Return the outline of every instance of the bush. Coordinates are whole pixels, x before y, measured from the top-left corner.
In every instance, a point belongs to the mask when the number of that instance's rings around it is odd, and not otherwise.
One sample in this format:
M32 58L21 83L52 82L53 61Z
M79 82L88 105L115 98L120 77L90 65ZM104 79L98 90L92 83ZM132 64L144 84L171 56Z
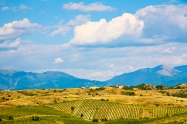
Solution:
M103 121L101 122L106 121L108 120L105 118L100 120Z
M147 84L142 83L142 84L136 86L137 88L143 90L147 90L145 86Z
M98 122L98 119L93 119L93 122Z
M134 96L135 96L135 92L126 92L125 95Z
M75 108L74 106L71 106L71 107L72 112Z
M133 90L134 86L124 86L123 89L126 90Z
M0 118L0 122L2 122L2 118Z
M83 113L82 112L80 116L83 117Z
M2 100L6 100L6 98L4 97L2 97Z
M8 118L9 120L13 120L15 119L11 116L9 116Z
M163 90L164 89L164 85L158 85L156 86L157 90Z
M40 120L38 116L32 116L32 120L35 121L39 121Z

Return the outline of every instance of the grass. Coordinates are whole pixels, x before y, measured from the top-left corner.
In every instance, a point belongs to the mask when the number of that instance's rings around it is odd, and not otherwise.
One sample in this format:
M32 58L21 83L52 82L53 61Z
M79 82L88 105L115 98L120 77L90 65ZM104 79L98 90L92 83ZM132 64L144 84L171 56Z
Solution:
M49 107L45 106L22 106L24 107L20 107L4 110L3 109L0 113L0 118L4 119L3 120L3 122L0 122L0 123L9 124L30 123L28 124L33 123L44 124L52 124L61 123L70 124L74 123L81 124L83 123L87 124L92 123L87 121L86 121L81 118L76 117L69 114L67 114ZM32 118L33 116L37 116L40 118L39 121L33 121ZM8 120L9 116L13 117L13 120Z

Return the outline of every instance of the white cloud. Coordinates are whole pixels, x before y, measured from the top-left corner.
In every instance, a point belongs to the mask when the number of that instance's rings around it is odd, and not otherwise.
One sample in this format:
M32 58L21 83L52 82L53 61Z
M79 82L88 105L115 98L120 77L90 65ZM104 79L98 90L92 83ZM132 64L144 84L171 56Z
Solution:
M23 18L25 19L18 21L14 21L10 23L4 24L5 25L1 28L0 29L0 41L10 40L15 39L21 36L32 33L32 32L37 31L40 27L41 29L41 25L39 25L36 23L31 23L27 18Z
M165 5L149 6L139 10L134 14L124 13L122 16L116 17L111 20L107 22L106 19L101 19L98 21L90 21L84 24L76 26L74 29L74 37L70 40L70 44L74 45L83 46L98 46L111 47L133 45L140 45L161 44L171 42L187 42L187 10L187 5L183 4L184 5ZM171 52L175 51L173 49L169 49L164 52Z
M162 53L173 53L174 52L176 48L174 47L170 47L172 48L167 48L162 51Z
M20 4L20 5L16 7L17 6L11 7L6 6L1 8L2 11L10 10L15 11L23 11L31 9L33 9L23 4Z
M114 66L114 64L112 64L111 63L110 68L113 68Z
M62 8L68 10L76 10L86 12L95 11L99 12L100 11L110 11L108 12L113 11L115 10L116 9L110 6L106 6L101 3L98 2L92 3L88 5L84 5L84 3L82 2L78 3L74 3L70 2L71 3L64 4Z
M153 39L163 38L163 42L171 41L182 42L186 42L187 36L187 16L184 15L187 15L187 5L177 5L179 6L171 5L158 5L156 6L148 6L142 9L141 9L136 12L136 16L143 21L145 25L142 32L142 37Z
M182 56L182 58L187 59L187 54L183 53Z
M2 43L0 43L0 48L15 48L19 46L20 42L20 38L15 39L17 40L11 41L5 41Z
M74 20L70 20L67 24L69 26L75 26L84 24L90 20L90 15L85 15L87 16L81 15L77 15Z
M51 34L50 32L50 36L61 35L65 35L67 31L68 32L71 28L72 27L83 24L89 21L90 20L90 16L89 15L83 16L85 15L77 15L75 18L75 19L69 21L68 23L63 25L63 23L62 25L63 20L60 21L58 25L54 26L54 27L58 29L54 30Z
M20 3L19 10L25 10L30 9L28 6L21 4Z
M166 44L151 46L131 46L111 48L106 48L102 47L98 48L84 48L80 49L80 47L75 47L71 46L70 48L68 44L63 46L61 45L43 45L33 44L21 44L17 49L13 49L5 51L0 51L0 62L1 68L10 68L18 70L36 71L37 70L53 70L66 72L72 75L83 78L102 80L106 80L111 78L114 76L125 73L137 70L138 69L146 67L152 67L156 66L160 64L164 64L173 67L179 65L187 64L187 60L185 57L187 45L186 43L174 43ZM63 55L63 60L67 60L64 63L54 64L55 60L54 55L61 58ZM163 50L169 48L173 48L171 47L175 47L175 51L171 54L167 54L160 52ZM116 65L111 68L110 67L111 64Z
M102 19L98 22L91 22L91 21L83 25L77 26L75 27L74 32L74 37L75 38L71 39L70 43L76 45L83 45L98 44L102 44L111 42L125 35L127 36L125 37L132 37L130 38L138 37L141 33L141 31L143 27L144 26L143 21L137 19L134 15L126 13L123 14L123 15L112 19L112 20L108 22L104 19Z
M55 64L60 63L62 63L64 61L60 58L56 58L53 63Z
M51 36L60 35L58 34L62 35L65 35L68 30L69 32L70 28L67 26L59 26L59 28L58 29L53 31L50 35Z
M6 10L10 10L11 9L7 6L3 7L2 6L1 10L6 11Z

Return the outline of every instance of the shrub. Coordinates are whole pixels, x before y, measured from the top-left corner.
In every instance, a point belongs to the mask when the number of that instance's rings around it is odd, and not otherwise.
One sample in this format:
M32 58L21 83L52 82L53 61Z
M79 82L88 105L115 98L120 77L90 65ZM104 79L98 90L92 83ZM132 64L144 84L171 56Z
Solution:
M94 117L93 122L98 122L98 119L95 119Z
M6 100L6 98L4 97L2 97L2 100Z
M57 101L58 100L54 99L54 103L57 103Z
M126 90L133 90L134 86L124 86L123 89Z
M35 121L39 121L41 119L37 116L32 116L32 120Z
M83 117L83 113L82 112L80 116Z
M146 89L145 85L147 85L143 83L141 84L136 86L137 88L142 90L146 90Z
M11 116L9 116L8 118L9 120L13 120L15 119Z
M157 90L163 90L164 89L164 85L158 85L156 86Z
M0 122L2 122L2 118L0 118Z
M71 106L71 107L72 112L75 108L74 106Z
M135 92L126 92L125 95L134 96L135 94Z
M101 122L106 121L108 120L105 118L100 120L103 121Z

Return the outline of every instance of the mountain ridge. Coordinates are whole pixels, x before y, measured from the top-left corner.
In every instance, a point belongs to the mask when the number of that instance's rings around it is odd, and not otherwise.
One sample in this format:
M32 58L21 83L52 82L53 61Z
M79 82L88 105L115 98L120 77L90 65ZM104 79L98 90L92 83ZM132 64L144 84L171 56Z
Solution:
M165 65L158 65L158 66L151 68L145 68L137 70L133 72L127 73L125 73L121 75L116 76L109 80L107 80L108 83L113 84L120 85L118 84L125 85L137 85L143 83L151 84L156 85L162 84L170 86L175 85L179 83L187 83L187 67L186 65L182 66L178 66L173 68L171 68Z
M98 81L86 79L81 79L68 74L63 72L55 71L49 71L41 73L28 72L20 71L6 71L6 69L1 69L0 72L0 89L27 89L46 88L72 88L83 87L98 86L102 86L106 85L105 82ZM8 73L9 72L11 73Z
M144 68L137 70L133 72L125 73L122 74L105 81L99 81L86 79L82 79L63 72L57 71L48 71L40 73L32 72L18 71L10 69L0 69L0 89L27 89L46 88L75 88L96 86L123 85L129 86L134 85L138 85L143 83L157 85L161 84L169 86L173 86L178 84L181 83L187 83L187 65L183 65L175 67L172 68L166 65L160 65L150 68Z

